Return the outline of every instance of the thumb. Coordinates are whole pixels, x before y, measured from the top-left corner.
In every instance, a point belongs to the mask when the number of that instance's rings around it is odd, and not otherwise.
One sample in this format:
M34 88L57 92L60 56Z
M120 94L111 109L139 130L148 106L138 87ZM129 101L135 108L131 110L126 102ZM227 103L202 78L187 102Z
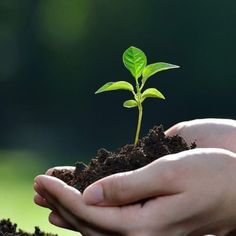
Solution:
M111 206L123 205L132 203L149 198L160 196L173 194L181 192L181 191L175 180L177 176L177 168L175 168L175 154L167 156L171 158L164 159L162 158L140 169L128 172L115 174L99 180L86 188L83 194L83 198L86 204L90 205Z

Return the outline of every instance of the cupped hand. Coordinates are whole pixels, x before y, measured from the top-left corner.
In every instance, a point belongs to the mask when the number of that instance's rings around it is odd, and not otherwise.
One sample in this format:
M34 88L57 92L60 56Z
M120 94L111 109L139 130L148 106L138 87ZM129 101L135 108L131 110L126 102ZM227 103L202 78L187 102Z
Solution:
M89 205L95 204L99 206L122 206L127 210L125 220L128 223L131 216L134 228L140 231L147 230L143 235L182 235L201 236L207 234L225 235L236 227L236 190L235 186L236 174L236 154L222 149L196 149L164 157L139 170L127 173L110 176L98 181L87 188L84 193L84 201ZM129 203L138 201L141 199L147 199L143 206L130 212L131 208L125 208L126 203L130 207Z
M210 233L218 233L215 235L224 235L232 229L235 224L235 202L236 196L234 188L235 172L235 146L234 141L236 137L236 122L232 120L212 119L204 119L180 123L165 131L167 135L181 134L189 143L196 141L197 145L205 148L187 151L177 154L166 156L141 169L135 171L113 175L98 181L87 188L82 196L78 191L55 178L48 176L40 176L36 178L35 189L38 193L34 199L37 204L51 209L50 221L57 226L79 231L84 235L169 235L188 235L192 236ZM224 148L232 151L223 150L213 148ZM51 174L51 169L47 174Z
M91 236L97 236L120 235L121 229L116 229L119 227L116 223L119 209L115 208L109 208L105 209L100 207L91 206L87 206L84 202L81 194L79 191L60 180L54 177L47 175L40 175L35 178L35 182L34 187L36 194L34 198L35 203L42 207L45 207L51 210L49 217L49 221L56 226L80 232L82 235Z
M213 233L217 235L224 235L233 229L236 222L236 190L235 186L236 172L236 158L235 154L229 151L221 149L197 149L166 156L142 168L135 171L113 175L98 181L90 186L86 189L83 196L75 189L67 185L61 181L51 176L37 176L36 180L35 190L39 193L35 199L36 203L52 209L53 215L51 222L57 225L79 231L84 235L94 236L95 235L143 235L148 236L155 235L169 236L188 235L192 236ZM46 199L46 203L42 204L42 199ZM140 199L147 199L141 202Z

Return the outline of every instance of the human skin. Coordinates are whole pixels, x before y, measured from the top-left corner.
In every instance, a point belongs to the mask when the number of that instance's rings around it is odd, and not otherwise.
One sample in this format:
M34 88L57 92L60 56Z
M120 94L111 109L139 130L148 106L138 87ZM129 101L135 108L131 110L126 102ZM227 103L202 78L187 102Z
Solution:
M58 179L45 175L36 177L35 184L36 195L34 200L38 205L51 208L50 222L58 226L79 231L84 235L92 236L101 235L121 235L134 236L148 235L174 236L178 235L201 236L206 234L225 235L234 229L236 224L236 189L235 185L236 175L236 165L235 144L231 141L236 139L236 122L231 120L209 119L179 123L166 132L167 135L180 134L189 142L196 141L199 148L163 157L140 169L130 172L122 173L110 176L98 181L87 188L82 196L78 190L68 186ZM136 203L146 198L145 204ZM52 169L46 173L50 175Z
M171 136L177 134L183 137L189 144L194 141L196 141L198 147L205 148L220 148L229 150L236 153L236 146L235 142L236 138L236 121L228 119L215 119L209 118L207 119L198 119L179 123L175 125L166 131L166 135Z

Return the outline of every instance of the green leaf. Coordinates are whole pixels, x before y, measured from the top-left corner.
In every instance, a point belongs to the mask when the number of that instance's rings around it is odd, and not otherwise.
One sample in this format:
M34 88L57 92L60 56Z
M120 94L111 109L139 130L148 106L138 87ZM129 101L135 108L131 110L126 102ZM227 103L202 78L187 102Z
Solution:
M115 90L125 90L134 91L134 89L132 85L132 84L129 83L125 81L118 81L116 82L109 82L104 85L98 89L95 93L96 94L103 92Z
M150 97L155 98L165 99L164 95L159 91L155 88L148 88L150 89L146 89L142 94L142 97L141 98L143 102L146 98Z
M135 47L131 46L124 52L123 57L123 62L125 66L131 73L136 80L141 76L143 71L146 66L147 62L147 59L145 53L141 50Z
M123 105L124 107L129 108L137 107L138 105L137 101L133 100L128 100L124 102Z
M172 69L179 68L179 66L175 65L162 62L158 62L158 63L151 64L145 67L145 68L142 73L143 77L142 79L142 83L145 83L148 78L157 73L161 71L168 70L168 69Z

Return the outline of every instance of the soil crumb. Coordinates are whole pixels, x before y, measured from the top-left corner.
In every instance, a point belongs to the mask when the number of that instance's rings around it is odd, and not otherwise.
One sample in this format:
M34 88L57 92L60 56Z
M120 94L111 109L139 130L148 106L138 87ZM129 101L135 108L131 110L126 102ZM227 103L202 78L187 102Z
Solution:
M39 227L35 227L35 229L34 233L31 234L23 231L24 230L18 229L17 228L17 224L12 223L10 220L11 219L4 219L0 221L0 236L57 236L57 235L49 233L45 233L40 230Z

